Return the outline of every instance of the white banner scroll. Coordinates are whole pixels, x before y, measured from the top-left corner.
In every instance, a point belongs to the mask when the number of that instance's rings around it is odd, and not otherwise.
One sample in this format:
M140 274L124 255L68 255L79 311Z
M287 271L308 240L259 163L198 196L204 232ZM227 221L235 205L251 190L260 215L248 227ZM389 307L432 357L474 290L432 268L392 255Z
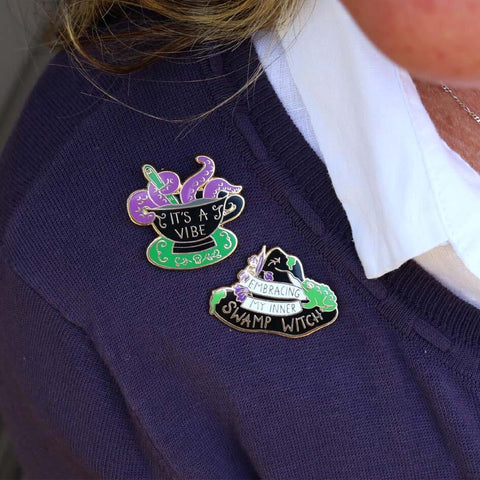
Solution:
M269 298L276 298L284 300L306 300L307 298L302 288L289 283L282 282L266 281L256 277L244 271L244 278L239 282L243 285L248 288L250 292Z
M251 297L249 297L240 305L245 309L253 312L276 316L289 315L296 315L304 310L300 301L289 301L277 302Z

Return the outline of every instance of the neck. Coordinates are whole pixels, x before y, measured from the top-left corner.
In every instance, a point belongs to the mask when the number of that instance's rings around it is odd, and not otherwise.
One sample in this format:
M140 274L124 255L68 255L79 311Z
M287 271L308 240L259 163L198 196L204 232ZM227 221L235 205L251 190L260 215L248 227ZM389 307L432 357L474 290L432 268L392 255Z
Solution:
M453 98L438 85L415 79L415 82L423 103L436 127L440 135L450 147L454 150L480 174L480 125L462 108L457 104ZM459 98L475 112L480 113L480 89L458 89L452 88Z

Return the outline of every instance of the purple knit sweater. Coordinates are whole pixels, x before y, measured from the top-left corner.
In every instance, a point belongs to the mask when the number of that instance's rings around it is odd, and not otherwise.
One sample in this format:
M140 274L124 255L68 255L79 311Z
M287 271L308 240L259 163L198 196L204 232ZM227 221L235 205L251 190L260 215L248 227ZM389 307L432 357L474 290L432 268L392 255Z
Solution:
M126 78L89 72L118 102L105 98L61 55L55 60L37 86L2 157L0 231L0 407L26 475L30 478L354 479L480 479L480 409L479 380L480 312L451 294L412 261L378 280L366 280L355 252L347 219L324 167L292 123L264 75L246 92L201 120L178 124L161 121L152 117L185 118L207 111L237 91L257 64L250 43L202 61L162 61ZM239 247L229 258L205 268L181 272L156 268L145 259L145 249L153 237L153 229L137 227L129 219L124 205L129 194L145 184L140 167L146 163L178 173L183 180L197 169L194 159L200 153L216 160L218 175L243 188L245 212L228 226L238 237ZM247 258L263 246L278 247L301 260L305 275L330 286L338 298L339 316L334 323L302 339L234 330L210 315L208 303L212 290L234 283Z

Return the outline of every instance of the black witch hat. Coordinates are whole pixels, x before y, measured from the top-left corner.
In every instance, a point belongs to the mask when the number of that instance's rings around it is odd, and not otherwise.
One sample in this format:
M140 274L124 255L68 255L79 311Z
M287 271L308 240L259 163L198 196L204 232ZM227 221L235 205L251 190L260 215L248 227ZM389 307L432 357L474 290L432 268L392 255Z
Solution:
M292 275L302 282L304 278L303 266L299 259L291 255L287 255L284 251L277 247L272 249L268 254L264 261L262 269L263 277L278 282L292 283L291 280L291 275ZM267 273L271 271L271 275Z

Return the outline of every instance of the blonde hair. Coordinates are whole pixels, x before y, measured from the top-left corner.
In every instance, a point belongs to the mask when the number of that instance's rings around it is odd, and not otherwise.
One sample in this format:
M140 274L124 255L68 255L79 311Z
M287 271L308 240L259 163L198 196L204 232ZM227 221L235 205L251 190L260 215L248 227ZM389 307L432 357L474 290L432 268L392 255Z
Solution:
M231 48L249 38L259 30L274 28L290 17L302 0L60 0L55 21L58 40L64 48L83 58L96 67L117 73L127 73L143 67L158 59L184 51L193 52L200 55L207 54L212 43L219 45L223 48Z

